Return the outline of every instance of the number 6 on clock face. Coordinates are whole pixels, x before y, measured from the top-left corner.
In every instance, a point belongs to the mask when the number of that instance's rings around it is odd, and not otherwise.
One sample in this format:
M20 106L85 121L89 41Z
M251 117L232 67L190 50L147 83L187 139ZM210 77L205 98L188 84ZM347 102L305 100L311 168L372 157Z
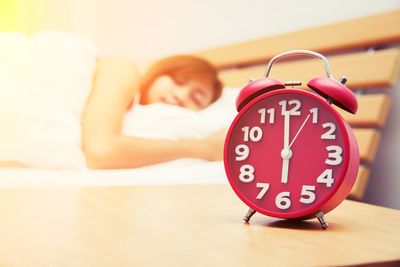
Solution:
M258 97L244 107L239 113L231 125L225 142L224 159L226 172L230 183L235 192L248 206L257 211L270 216L285 218L306 218L312 216L320 210L329 211L325 206L333 207L335 192L341 190L342 182L348 172L348 167L353 157L349 156L349 142L351 138L348 127L338 113L322 98L309 92L298 90L286 89L269 92Z

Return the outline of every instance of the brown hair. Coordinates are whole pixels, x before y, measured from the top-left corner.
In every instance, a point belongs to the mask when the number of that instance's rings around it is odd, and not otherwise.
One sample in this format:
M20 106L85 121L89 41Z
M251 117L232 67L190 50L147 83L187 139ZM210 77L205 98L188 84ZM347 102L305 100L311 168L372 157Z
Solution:
M143 97L145 98L148 90L151 85L159 76L166 75L170 76L174 80L181 80L188 81L194 79L203 82L210 82L213 84L214 94L212 101L213 102L219 98L222 93L222 84L218 78L217 74L217 69L207 61L201 58L189 55L178 55L174 56L171 56L160 60L151 65L147 71L143 76L141 80L141 92Z

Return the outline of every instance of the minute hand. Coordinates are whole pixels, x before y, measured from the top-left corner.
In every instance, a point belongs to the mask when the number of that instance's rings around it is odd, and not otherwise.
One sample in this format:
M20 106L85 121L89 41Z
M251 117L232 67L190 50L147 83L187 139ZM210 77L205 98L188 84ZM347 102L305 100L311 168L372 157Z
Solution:
M289 148L289 137L290 129L289 131L290 123L290 115L288 112L284 114L284 146L282 152L281 150L282 164L282 171L281 182L286 184L288 180L289 164L289 160L291 156L291 152Z
M290 129L289 131L290 125L290 114L288 113L287 112L284 116L284 149L289 147L289 135Z

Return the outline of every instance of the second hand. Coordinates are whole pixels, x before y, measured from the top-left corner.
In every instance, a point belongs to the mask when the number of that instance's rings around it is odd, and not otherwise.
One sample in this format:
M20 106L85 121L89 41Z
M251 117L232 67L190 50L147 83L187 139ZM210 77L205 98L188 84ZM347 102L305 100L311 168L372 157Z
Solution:
M305 120L298 131L293 139L289 145L288 148L289 149L292 145L301 131L304 126L308 120L311 114L309 114L306 118Z

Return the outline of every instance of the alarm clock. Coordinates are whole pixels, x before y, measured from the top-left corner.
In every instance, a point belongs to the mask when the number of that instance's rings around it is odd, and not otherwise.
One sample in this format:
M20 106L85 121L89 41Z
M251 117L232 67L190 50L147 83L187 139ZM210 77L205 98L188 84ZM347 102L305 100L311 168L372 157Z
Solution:
M332 105L336 106L355 115L358 106L356 97L344 84L346 79L335 80L332 76L327 59L321 54L306 50L294 50L279 54L270 60L263 78L252 80L240 91L236 101L237 114L230 127L226 137L224 149L224 166L230 185L239 198L250 208L244 218L247 223L255 212L273 217L288 219L305 219L318 218L322 228L328 228L324 215L339 205L348 195L356 179L359 166L359 154L358 145L351 128ZM301 85L301 82L282 82L268 76L273 63L282 58L293 55L312 56L321 59L324 64L327 76L314 78L306 84L311 90L293 89L297 85Z

